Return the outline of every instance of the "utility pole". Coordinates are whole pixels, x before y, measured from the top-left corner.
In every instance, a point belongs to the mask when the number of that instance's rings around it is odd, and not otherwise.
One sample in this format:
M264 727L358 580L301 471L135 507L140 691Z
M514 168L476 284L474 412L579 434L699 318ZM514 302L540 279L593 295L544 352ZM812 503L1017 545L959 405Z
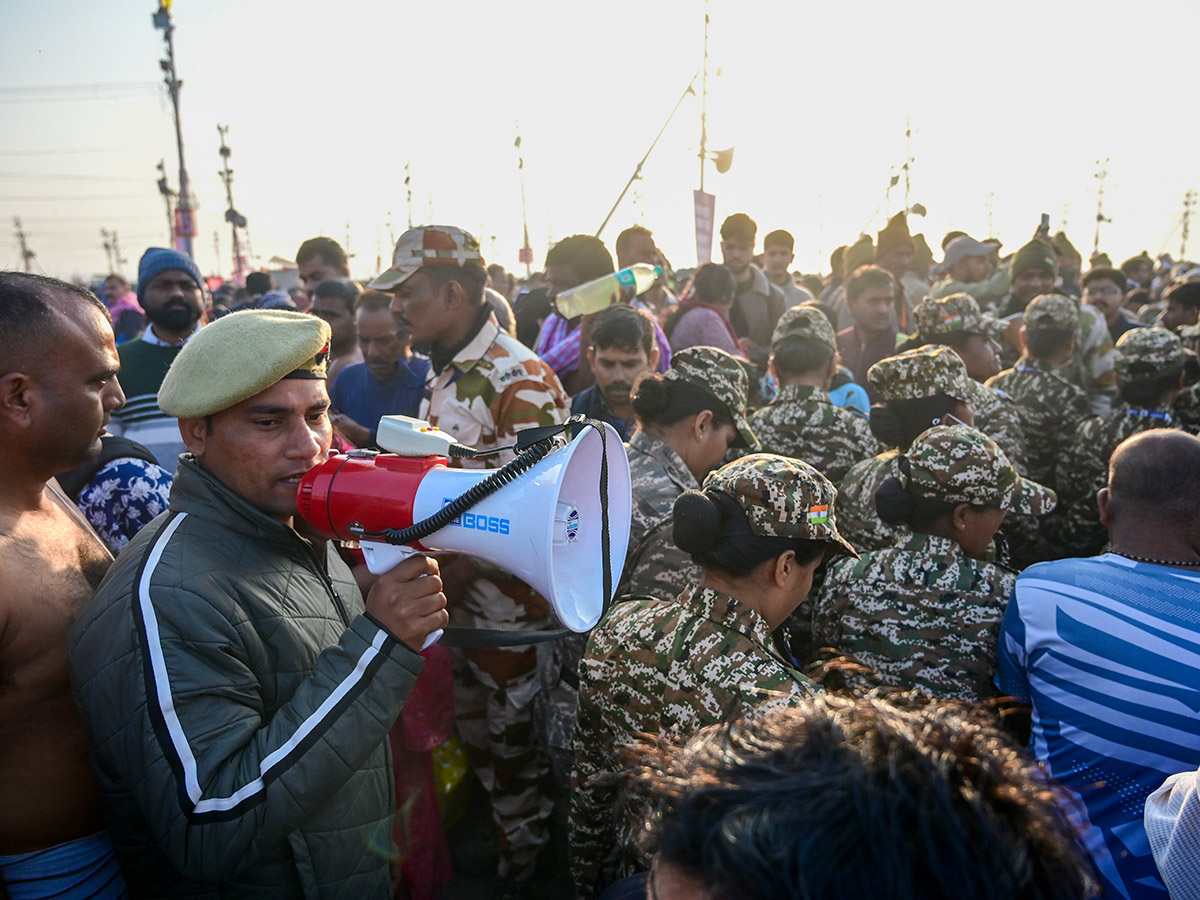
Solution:
M705 167L707 152L707 122L706 118L707 98L707 68L709 56L709 31L710 17L708 11L708 0L705 0L704 33L704 47L702 69L701 111L701 125L699 158L700 162L700 171L699 190L704 193L704 185Z
M117 273L117 267L114 261L113 250L113 243L111 238L111 234L106 228L101 228L99 232L102 238L102 246L105 251L107 260L107 271L113 273Z
M514 144L517 153L522 205L523 242L519 254L519 261L525 265L527 279L531 276L531 266L533 259L533 252L529 240L523 154L522 149L522 141L519 131L519 123L514 122L514 126L517 132Z
M217 128L220 138L219 154L222 159L222 169L218 172L224 184L227 197L227 207L225 218L231 228L233 255L233 276L234 284L244 284L244 259L241 248L238 229L247 227L247 220L235 207L232 194L233 171L230 166L231 150L225 141L230 127L217 124Z
M180 242L179 249L193 259L193 238L196 233L193 204L184 156L184 147L181 127L179 96L182 82L177 75L173 37L174 29L170 13L173 0L159 0L159 7L152 17L154 26L163 31L168 57L159 63L165 76L164 80L169 90L173 107L179 165L179 188L176 215L177 220L175 232Z
M21 221L19 217L14 217L13 221L16 229L16 235L20 248L25 272L29 273L33 273L33 265L36 255L29 247L27 241L29 235L23 230Z
M1182 222L1182 232L1180 254L1180 261L1186 260L1186 247L1189 234L1190 222L1191 216L1195 209L1197 201L1197 193L1195 189L1190 189L1185 193L1184 202L1184 208Z
M1102 223L1111 222L1111 218L1106 218L1103 213L1103 203L1105 187L1105 183L1109 173L1107 166L1111 159L1107 158L1102 162L1097 160L1098 171L1093 176L1098 180L1096 221L1094 237L1093 256L1099 255L1100 227Z
M157 165L160 176L157 183L158 189L164 200L168 225L168 246L174 246L174 222L172 202L176 194L169 186L165 170L165 161L161 159Z
M406 191L407 213L407 229L413 228L412 203L412 198L410 162L405 162L405 176L404 183Z
M904 178L904 207L906 214L910 206L910 174L911 164L914 160L911 151L911 141L912 135L911 118L906 120L906 158L903 166Z

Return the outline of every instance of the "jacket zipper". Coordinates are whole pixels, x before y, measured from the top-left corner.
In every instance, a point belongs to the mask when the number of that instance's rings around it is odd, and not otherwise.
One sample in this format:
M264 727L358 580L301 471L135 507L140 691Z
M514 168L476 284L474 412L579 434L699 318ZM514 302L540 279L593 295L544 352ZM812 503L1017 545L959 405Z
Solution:
M320 559L310 543L302 538L297 537L305 546L308 553L316 564L319 571L325 583L327 590L337 609L346 627L350 627L351 621L343 601L338 592L323 560Z

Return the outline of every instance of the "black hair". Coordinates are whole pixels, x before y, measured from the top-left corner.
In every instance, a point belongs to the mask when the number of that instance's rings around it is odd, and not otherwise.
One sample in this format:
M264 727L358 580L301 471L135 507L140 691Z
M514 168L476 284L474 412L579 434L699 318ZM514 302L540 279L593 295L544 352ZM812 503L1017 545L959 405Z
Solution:
M905 450L916 437L932 426L955 407L960 401L945 394L939 393L932 396L914 399L892 400L872 405L869 423L873 434L888 447Z
M1164 304L1168 304L1173 301L1189 309L1200 308L1200 282L1184 282L1172 286L1162 297Z
M600 239L592 235L577 234L566 237L556 243L547 253L545 263L546 267L561 265L569 266L582 283L602 277L615 271L615 267L611 255Z
M296 263L301 265L318 256L328 265L337 269L344 268L347 264L347 255L340 245L334 239L322 236L309 239L302 243L296 253Z
M391 294L385 292L372 290L367 290L360 295L355 302L355 310L378 311L390 309L393 298Z
M1158 406L1167 393L1179 385L1182 368L1176 368L1169 372L1160 373L1157 368L1148 363L1136 362L1131 365L1131 373L1134 377L1127 380L1118 376L1118 389L1122 400L1131 407L1140 408ZM1144 374L1149 377L1137 377Z
M1042 360L1049 358L1059 352L1072 338L1076 334L1073 329L1055 327L1031 329L1026 326L1025 337L1027 351L1032 358Z
M723 299L725 303L731 302L737 291L736 281L731 270L725 265L718 263L708 263L701 266L693 275L693 290L698 301L706 303L720 305Z
M826 691L785 708L709 726L679 742L659 741L638 753L634 790L654 806L644 850L701 881L716 900L836 899L869 897L953 900L1085 900L1096 885L1094 868L1077 841L1063 793L1040 774L1036 763L1003 733L994 710L908 692L844 697Z
M111 315L102 301L87 288L39 274L5 271L0 273L0 374L5 374L26 363L31 354L46 355L46 342L58 336L62 325L51 305L55 300L62 298L91 305L111 323Z
M355 282L350 279L340 277L322 281L314 290L312 299L314 302L318 298L330 298L339 300L344 304L348 312L353 312L358 298L362 292L362 288Z
M438 290L450 281L454 281L462 287L473 305L478 306L483 304L488 271L480 265L448 266L425 266L419 270L429 279L432 291Z
M906 525L914 532L931 533L936 527L939 521L954 510L956 504L918 496L906 491L897 477L891 475L877 488L874 497L875 507L881 521L890 526Z
M826 368L834 355L834 350L826 343L811 337L797 336L790 336L772 344L772 358L776 371L781 378L802 375L809 372Z
M745 241L751 244L755 242L757 231L757 223L745 213L734 213L726 218L720 227L720 236L723 241L733 240L738 241Z
M245 283L247 290L253 295L262 295L275 288L274 280L269 272L256 271L248 274Z
M1097 267L1089 270L1082 278L1080 282L1081 288L1085 288L1093 282L1103 280L1109 280L1121 290L1123 296L1125 293L1128 280L1124 272L1118 269L1109 267Z
M845 283L845 292L847 301L857 300L864 290L870 287L890 287L894 294L897 290L897 284L893 276L883 268L873 265L864 265L857 268L847 279Z
M617 305L605 309L597 315L591 331L591 346L598 350L614 348L630 352L635 352L641 349L649 359L655 347L653 323L649 316L641 310L626 305Z
M769 233L764 237L763 244L764 250L769 247L774 246L782 246L790 253L794 251L794 237L787 231L783 229L778 229Z
M615 244L616 253L618 258L622 257L629 245L636 236L643 236L649 238L653 241L653 233L647 228L640 225L633 225L623 230L617 237Z
M713 569L734 577L745 577L764 562L774 559L788 551L794 551L798 564L806 565L821 557L827 545L821 541L757 535L751 532L745 510L735 498L722 492L713 490L688 490L675 500L673 518L673 538L676 546L691 556L693 562L701 567Z
M712 412L714 425L735 424L727 405L709 391L681 379L667 379L660 375L652 375L643 379L638 388L637 394L632 398L632 406L639 424L648 425L670 426L696 415L706 410Z

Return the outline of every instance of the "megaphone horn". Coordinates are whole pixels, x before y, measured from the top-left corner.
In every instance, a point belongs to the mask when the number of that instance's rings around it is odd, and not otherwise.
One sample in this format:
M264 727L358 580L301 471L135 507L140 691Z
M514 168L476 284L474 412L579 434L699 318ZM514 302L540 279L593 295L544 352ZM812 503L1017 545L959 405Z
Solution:
M606 423L600 428L587 427L566 446L548 455L436 531L419 539L419 549L458 552L494 564L523 580L548 600L563 625L579 633L594 627L611 596L605 596L602 524L607 515L609 536L608 561L613 591L624 564L630 532L631 486L628 462L620 436ZM306 473L297 494L300 514L327 537L360 541L373 571L387 571L405 551L372 537L425 520L495 474L495 470L450 469L442 456L403 457L390 454L335 456ZM607 493L603 503L600 493L601 461L607 456Z

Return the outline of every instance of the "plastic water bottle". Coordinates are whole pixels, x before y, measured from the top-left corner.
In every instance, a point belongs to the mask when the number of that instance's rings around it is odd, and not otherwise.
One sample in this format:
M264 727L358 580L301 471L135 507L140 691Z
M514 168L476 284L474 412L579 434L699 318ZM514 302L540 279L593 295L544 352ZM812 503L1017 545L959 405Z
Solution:
M612 296L621 294L622 290L632 287L635 294L640 294L649 289L662 274L662 267L639 263L559 293L554 300L559 316L570 319L583 315L600 312L611 305Z

